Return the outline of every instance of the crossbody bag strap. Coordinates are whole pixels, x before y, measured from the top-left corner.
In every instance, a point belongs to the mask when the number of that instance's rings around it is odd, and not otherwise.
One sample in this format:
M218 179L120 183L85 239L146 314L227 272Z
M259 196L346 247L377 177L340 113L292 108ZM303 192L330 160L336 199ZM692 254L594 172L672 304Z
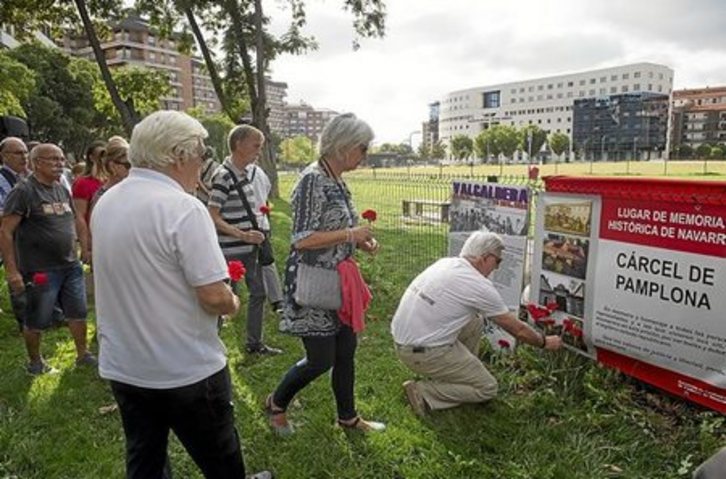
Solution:
M256 217L252 210L248 200L240 183L234 173L228 166L224 165L225 169L227 169L234 183L233 186L237 191L240 198L246 210L253 228L258 231L262 231L261 230L257 222Z
M11 188L17 183L17 177L10 172L6 169L4 168L0 168L0 173L7 181Z

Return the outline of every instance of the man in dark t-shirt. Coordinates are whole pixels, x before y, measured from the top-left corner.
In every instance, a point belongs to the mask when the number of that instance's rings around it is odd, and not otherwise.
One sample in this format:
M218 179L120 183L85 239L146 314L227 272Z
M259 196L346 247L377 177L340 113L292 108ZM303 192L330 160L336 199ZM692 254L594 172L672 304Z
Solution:
M62 150L54 144L41 144L32 150L30 160L34 168L33 174L14 188L6 198L0 230L0 248L5 259L6 277L13 295L24 296L26 307L23 332L29 357L28 374L37 375L53 370L43 361L40 351L40 332L50 326L55 303L59 303L65 314L75 343L77 355L76 365L96 366L96 359L87 351L86 330L87 307L82 267L76 253L77 230L79 221L75 213L69 191L58 182L63 171L64 157ZM88 261L88 248L83 239L81 243L82 260Z

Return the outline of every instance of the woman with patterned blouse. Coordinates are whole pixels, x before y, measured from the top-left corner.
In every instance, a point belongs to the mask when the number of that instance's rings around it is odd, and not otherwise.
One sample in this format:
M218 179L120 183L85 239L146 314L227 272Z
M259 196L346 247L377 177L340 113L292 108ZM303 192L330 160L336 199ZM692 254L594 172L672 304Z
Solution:
M294 189L292 197L293 222L292 247L285 268L285 304L283 316L283 330L301 338L307 356L292 366L273 393L266 400L266 408L272 428L279 434L286 435L293 432L292 425L288 422L285 411L296 394L314 380L332 368L332 387L336 402L339 426L370 432L386 429L384 424L362 419L356 412L354 396L354 359L357 342L357 335L350 326L342 323L337 311L301 306L295 300L297 268L300 263L332 270L342 261L351 257L357 248L374 255L379 247L368 225L357 226L357 213L352 204L350 192L341 177L341 173L356 169L366 158L368 146L374 137L371 127L351 113L335 116L324 128L319 145L320 159L306 168Z

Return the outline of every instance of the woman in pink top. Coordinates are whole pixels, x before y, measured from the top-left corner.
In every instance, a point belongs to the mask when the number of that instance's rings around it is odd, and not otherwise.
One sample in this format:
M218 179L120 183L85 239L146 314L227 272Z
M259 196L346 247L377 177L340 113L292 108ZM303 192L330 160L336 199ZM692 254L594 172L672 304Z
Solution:
M99 141L95 141L86 149L85 166L85 170L82 176L78 177L74 182L72 188L72 194L76 215L82 219L81 223L83 228L79 233L88 237L89 231L88 224L90 216L90 204L92 199L96 193L104 184L104 170L101 160L105 153L105 142Z

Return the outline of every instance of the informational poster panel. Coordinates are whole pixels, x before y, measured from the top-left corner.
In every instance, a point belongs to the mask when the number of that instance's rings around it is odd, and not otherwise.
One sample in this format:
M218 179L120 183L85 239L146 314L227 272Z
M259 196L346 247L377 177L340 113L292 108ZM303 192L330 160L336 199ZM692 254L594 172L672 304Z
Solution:
M458 255L466 239L475 231L489 231L499 234L503 239L505 246L502 263L489 277L497 288L508 307L514 312L518 311L523 287L529 217L530 190L526 186L459 180L455 180L452 185L452 199L449 214L450 225L449 242L449 256ZM514 338L491 323L485 324L485 334L493 345L508 344L514 348Z
M535 324L546 334L561 335L565 345L574 351L595 358L595 353L590 340L591 323L586 316L587 307L590 303L594 279L596 275L594 260L596 255L598 224L595 220L599 216L600 200L595 196L544 193L540 195L537 211L541 212L536 219L532 274L532 282L534 295L530 294L530 300L541 305L553 304L550 316Z
M535 234L543 243L537 284L533 281L541 303L549 297L549 291L562 276L567 277L560 288L575 300L584 299L581 317L585 349L595 353L598 360L666 390L722 412L726 412L726 182L683 182L666 180L555 178L546 179L548 192L543 196L544 209L536 224L545 226ZM563 231L546 218L548 205L559 204L564 197L574 204L592 202L590 232ZM570 243L566 250L578 256L585 251L589 257L584 268L571 256L564 266L548 260L549 241ZM554 316L574 316L578 306L558 299L558 307ZM579 291L576 281L583 280L584 294ZM557 233L573 238L558 238Z

